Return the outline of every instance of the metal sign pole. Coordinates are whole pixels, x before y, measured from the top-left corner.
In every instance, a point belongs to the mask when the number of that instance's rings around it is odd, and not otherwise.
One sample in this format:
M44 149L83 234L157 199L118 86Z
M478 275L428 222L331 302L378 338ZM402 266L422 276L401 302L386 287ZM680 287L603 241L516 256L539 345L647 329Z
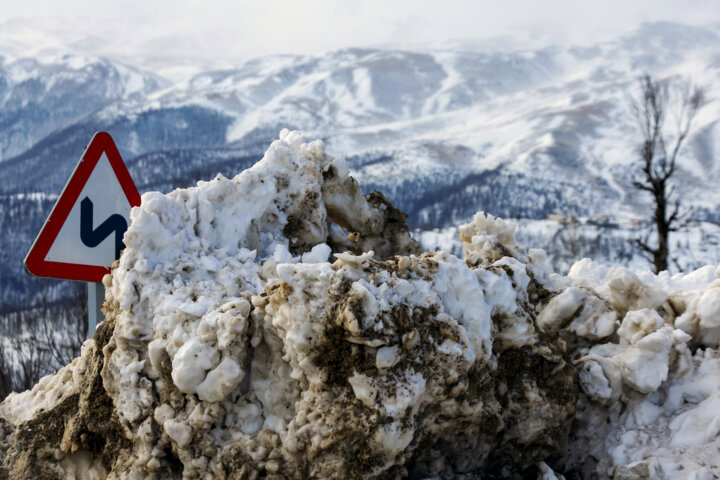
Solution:
M100 282L88 282L88 318L87 339L92 338L98 324L105 319L101 309L104 299L104 285Z

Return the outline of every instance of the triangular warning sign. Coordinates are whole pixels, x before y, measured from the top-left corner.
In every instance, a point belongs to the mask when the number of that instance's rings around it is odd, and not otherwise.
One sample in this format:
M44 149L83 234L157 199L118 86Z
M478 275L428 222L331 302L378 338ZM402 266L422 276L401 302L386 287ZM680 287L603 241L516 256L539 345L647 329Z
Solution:
M110 267L122 248L122 237L130 221L129 215L132 207L140 205L140 196L111 136L105 132L97 132L93 138L75 169L25 260L25 268L31 275L77 280L100 282L105 274L110 273Z

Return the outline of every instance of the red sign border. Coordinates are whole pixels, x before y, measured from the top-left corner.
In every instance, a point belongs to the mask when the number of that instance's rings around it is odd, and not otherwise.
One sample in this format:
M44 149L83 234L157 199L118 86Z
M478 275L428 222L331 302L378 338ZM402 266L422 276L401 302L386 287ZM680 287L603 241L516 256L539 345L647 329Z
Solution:
M104 151L131 207L139 206L141 202L140 195L112 138L107 132L97 132L93 137L63 190L41 231L32 246L24 262L25 267L28 273L35 276L95 282L101 282L104 275L109 274L111 269L106 267L47 261L45 259L49 251Z

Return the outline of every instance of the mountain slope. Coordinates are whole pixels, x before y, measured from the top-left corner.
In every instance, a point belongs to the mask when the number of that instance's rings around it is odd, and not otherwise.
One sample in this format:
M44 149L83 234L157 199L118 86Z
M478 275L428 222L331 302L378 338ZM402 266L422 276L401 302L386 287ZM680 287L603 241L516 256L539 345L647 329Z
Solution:
M124 101L142 100L166 82L153 74L102 58L86 58L75 55L37 59L0 56L0 162L23 152L48 135L66 127L105 107Z

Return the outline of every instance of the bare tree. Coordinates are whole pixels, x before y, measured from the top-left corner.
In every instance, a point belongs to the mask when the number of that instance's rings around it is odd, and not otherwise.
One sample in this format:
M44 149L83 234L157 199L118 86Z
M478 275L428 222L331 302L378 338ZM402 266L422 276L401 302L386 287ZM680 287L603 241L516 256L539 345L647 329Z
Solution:
M50 306L43 302L40 317L46 319L37 325L38 333L35 343L35 348L43 349L47 352L53 368L60 368L71 362L75 357L79 356L81 347L86 337L87 331L87 289L85 283L76 282L74 296L61 302L57 305Z
M9 393L13 391L13 379L12 370L8 367L11 367L6 356L5 339L0 337L0 401L6 397Z
M22 391L31 388L43 376L53 372L69 363L80 354L80 350L87 333L87 291L85 283L77 283L74 297L47 303L43 298L38 306L23 310L0 315L0 400L13 391Z
M47 368L47 350L43 347L28 342L21 337L16 337L12 339L13 352L15 356L16 368L14 372L14 379L13 384L15 391L23 391L31 389L42 376L48 373Z
M668 234L676 230L680 219L680 201L674 193L674 186L669 182L676 172L678 154L690 131L694 118L705 103L705 97L703 89L688 82L673 82L654 79L646 73L640 80L640 94L628 98L629 107L635 121L640 129L643 139L637 171L633 174L632 185L639 190L648 192L652 195L654 206L653 220L656 237L656 246L651 245L650 236L636 240L638 246L654 264L656 273L667 270L669 251ZM673 134L666 132L665 124L669 116L675 122Z

